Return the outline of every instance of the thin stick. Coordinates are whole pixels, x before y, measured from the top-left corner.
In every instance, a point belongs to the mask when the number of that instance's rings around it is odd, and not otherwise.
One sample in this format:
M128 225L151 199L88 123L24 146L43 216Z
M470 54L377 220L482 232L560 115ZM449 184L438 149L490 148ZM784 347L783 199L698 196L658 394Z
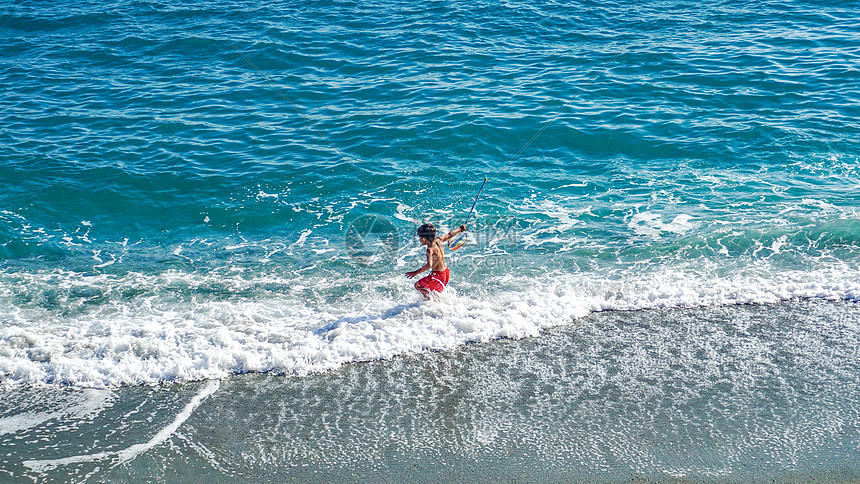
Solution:
M465 225L468 221L469 220L483 189L486 183L487 179L487 177L486 176L479 191L467 217L467 218L462 225Z

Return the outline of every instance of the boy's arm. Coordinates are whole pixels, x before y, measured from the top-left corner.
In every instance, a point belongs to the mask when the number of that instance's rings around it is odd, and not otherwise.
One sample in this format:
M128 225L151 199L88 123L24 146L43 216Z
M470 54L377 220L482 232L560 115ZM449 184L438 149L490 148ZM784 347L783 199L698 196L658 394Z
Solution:
M437 238L442 242L444 242L448 240L455 235L462 232L466 231L466 225L461 225L461 226L445 235Z
M413 278L418 274L422 272L431 268L432 266L432 253L429 247L426 252L427 263L420 268L414 271L409 272L405 273L408 278Z

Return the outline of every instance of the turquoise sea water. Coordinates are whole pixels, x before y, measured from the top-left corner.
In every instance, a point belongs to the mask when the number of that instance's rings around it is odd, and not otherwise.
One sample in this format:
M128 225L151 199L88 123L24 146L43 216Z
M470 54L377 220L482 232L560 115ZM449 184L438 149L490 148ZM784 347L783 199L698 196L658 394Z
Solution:
M650 3L466 2L277 2L262 6L244 2L87 2L70 6L28 1L0 6L0 384L13 399L0 410L0 438L33 431L62 415L86 419L135 385L176 383L191 396L163 406L162 421L180 423L220 391L214 381L238 374L268 372L299 380L349 363L417 356L434 350L461 351L466 343L545 336L548 329L572 336L606 311L619 310L639 330L657 315L668 334L684 310L704 311L683 337L692 356L663 367L674 341L656 342L617 364L619 368L655 364L692 388L725 376L759 378L809 370L811 388L838 387L830 397L845 415L858 413L857 306L860 294L860 44L855 6L820 2L670 1ZM427 220L448 231L462 223L485 176L488 181L470 224L471 242L448 256L453 281L441 300L423 304L404 273L422 264L414 229ZM10 476L46 476L89 459L41 465L32 460L94 455L127 466L120 450L74 439L77 451L6 457ZM728 307L763 304L783 307L767 332L742 322L719 338L705 328ZM621 462L617 467L656 476L733 476L732 464L659 467ZM69 387L68 411L34 411L26 392L54 392ZM857 456L857 426L813 429L824 443L831 435ZM756 400L718 385L709 389L754 413ZM667 392L656 370L638 380L649 397ZM571 365L601 366L608 354L583 351ZM827 317L805 319L809 302L828 301ZM135 429L132 435L159 447L157 431ZM640 333L621 324L617 338L630 342ZM794 471L789 458L767 469ZM762 364L742 372L748 359Z

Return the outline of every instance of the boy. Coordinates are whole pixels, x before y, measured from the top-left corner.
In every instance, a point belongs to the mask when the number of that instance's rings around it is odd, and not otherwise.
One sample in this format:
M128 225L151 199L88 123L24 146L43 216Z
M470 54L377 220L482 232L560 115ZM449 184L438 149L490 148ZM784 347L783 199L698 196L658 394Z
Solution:
M466 226L462 225L458 228L441 237L436 238L436 228L431 224L422 224L417 231L421 245L427 245L426 254L427 263L419 269L405 273L409 279L430 268L431 273L418 281L413 285L426 299L430 300L430 291L442 292L449 282L449 270L445 262L442 242L449 240L453 236L466 230Z

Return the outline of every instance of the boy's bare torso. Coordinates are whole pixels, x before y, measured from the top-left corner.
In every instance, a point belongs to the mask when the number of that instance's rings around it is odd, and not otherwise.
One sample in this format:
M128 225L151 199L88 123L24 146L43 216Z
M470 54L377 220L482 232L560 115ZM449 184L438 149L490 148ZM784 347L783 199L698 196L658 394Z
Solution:
M430 266L431 271L436 272L444 271L447 267L445 262L444 249L440 241L436 239L427 249L427 255L428 263Z
M427 245L426 254L426 262L421 268L406 273L407 278L412 278L424 271L430 269L431 275L421 279L413 285L426 299L430 299L430 291L441 292L447 284L448 278L444 250L442 243L448 240L455 235L466 230L465 224L443 236L439 237L435 237L435 227L429 224L429 236L423 236L421 230L427 226L419 227L419 240L422 245ZM442 281L434 277L434 273L443 273ZM438 287L427 281L434 279Z

